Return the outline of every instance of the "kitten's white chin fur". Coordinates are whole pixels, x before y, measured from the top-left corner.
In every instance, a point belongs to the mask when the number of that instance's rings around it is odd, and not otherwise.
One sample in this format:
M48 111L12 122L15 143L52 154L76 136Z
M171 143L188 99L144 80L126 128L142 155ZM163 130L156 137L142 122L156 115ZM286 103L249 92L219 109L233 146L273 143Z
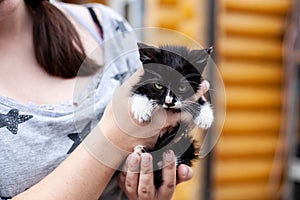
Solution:
M154 102L153 100L149 100L146 96L142 95L139 95L135 94L134 96L133 94L133 99L132 103L131 110L135 119L140 123L142 123L150 120L152 113L154 109Z
M205 104L201 106L201 109L199 115L194 119L194 123L199 127L203 129L206 129L210 128L213 122L214 118L213 111L211 106L207 101Z

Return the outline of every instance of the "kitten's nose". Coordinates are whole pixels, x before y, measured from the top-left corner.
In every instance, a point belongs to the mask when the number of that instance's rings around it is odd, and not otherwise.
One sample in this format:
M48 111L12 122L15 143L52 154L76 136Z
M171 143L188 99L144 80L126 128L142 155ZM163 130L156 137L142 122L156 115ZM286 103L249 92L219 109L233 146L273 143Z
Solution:
M165 104L173 104L173 97L168 95L165 97Z
M164 104L166 108L170 108L174 106L175 105L174 102L175 104L174 98L170 96L166 96L165 99L165 103Z
M163 107L167 108L170 108L174 106L175 104L175 99L171 91L169 89L166 96L165 95L165 100L164 104L165 106Z

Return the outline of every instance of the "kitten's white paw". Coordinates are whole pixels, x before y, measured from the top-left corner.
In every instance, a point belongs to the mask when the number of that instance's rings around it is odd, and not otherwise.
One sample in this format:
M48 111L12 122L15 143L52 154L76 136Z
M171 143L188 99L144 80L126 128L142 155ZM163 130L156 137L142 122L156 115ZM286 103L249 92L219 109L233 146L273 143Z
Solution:
M134 95L133 98L131 109L132 112L135 119L140 123L142 123L150 120L152 113L154 109L153 101L148 99L146 96L138 95Z
M141 154L146 152L146 146L144 145L138 145L134 147L134 152L140 155L141 155Z
M213 111L209 103L207 101L205 104L201 106L201 109L199 115L194 119L194 123L199 127L203 129L207 129L211 127L212 124L214 119L213 112Z

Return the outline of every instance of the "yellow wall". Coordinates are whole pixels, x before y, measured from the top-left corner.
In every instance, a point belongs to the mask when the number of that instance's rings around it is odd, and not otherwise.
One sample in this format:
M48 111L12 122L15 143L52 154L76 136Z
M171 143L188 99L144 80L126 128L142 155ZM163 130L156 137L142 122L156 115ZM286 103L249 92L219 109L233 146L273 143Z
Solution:
M216 43L217 64L220 70L226 87L227 103L227 114L222 135L215 149L213 165L213 182L212 195L214 200L261 200L281 198L281 184L280 179L284 171L283 148L284 138L281 134L283 87L284 67L282 63L282 54L283 36L286 26L286 15L291 7L291 0L218 0Z
M204 0L145 0L145 13L144 17L145 27L151 27L164 28L173 30L177 31L194 40L204 46L206 45L206 34L205 25L206 6ZM157 35L156 38L159 42L163 42L167 39L168 41L172 35ZM187 43L186 39L181 41L173 41L185 44Z

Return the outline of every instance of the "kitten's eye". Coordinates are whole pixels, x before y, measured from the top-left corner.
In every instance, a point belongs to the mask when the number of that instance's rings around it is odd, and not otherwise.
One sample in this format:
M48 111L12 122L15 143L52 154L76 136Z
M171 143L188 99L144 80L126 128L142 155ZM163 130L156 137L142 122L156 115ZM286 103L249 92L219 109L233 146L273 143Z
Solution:
M179 92L185 92L187 88L185 84L181 84L178 89Z
M154 86L154 88L158 90L162 90L163 88L163 86L159 84L155 83Z

